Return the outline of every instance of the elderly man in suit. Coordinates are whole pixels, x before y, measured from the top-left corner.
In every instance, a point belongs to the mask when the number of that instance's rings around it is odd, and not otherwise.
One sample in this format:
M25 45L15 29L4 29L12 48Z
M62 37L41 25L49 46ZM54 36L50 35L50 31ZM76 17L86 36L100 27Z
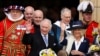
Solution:
M39 56L39 53L42 49L46 49L46 48L52 48L54 51L61 48L61 46L57 44L57 41L56 40L55 37L52 36L52 35L49 34L49 32L51 30L51 27L52 27L51 21L47 19L45 19L40 23L40 32L37 32L33 34L30 34L29 32L27 34L25 34L25 36L24 36L22 41L24 44L30 44L31 45L31 51L30 51L29 56ZM56 49L54 50L54 49ZM56 48L55 48L56 47Z

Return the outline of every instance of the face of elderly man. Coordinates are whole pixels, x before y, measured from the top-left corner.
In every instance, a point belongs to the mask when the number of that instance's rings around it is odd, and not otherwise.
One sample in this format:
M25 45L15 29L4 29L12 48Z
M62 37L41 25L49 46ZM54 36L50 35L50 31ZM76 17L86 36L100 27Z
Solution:
M45 35L48 34L48 33L51 29L51 22L46 19L47 20L43 20L40 25L40 27L41 33Z
M33 20L36 25L40 25L40 23L43 19L43 12L41 10L38 10L34 11L34 13Z
M64 24L69 24L69 23L71 19L71 12L70 11L66 11L62 13L61 14L61 18L62 22L66 23Z
M17 19L21 16L22 12L23 11L17 10L12 10L9 12L11 16L13 19Z
M25 9L24 16L25 14L25 19L28 20L32 20L33 18L34 8L30 6L27 6Z

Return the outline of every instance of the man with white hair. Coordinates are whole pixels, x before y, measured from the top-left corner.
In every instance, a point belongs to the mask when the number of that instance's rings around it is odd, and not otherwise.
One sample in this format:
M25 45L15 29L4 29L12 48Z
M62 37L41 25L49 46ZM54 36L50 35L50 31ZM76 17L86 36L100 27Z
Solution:
M84 26L86 29L86 35L85 35L89 40L90 44L92 44L94 39L94 37L92 33L95 29L96 27L97 29L98 23L92 20L92 14L94 10L94 6L92 2L88 0L85 0L81 2L78 7L77 10L82 13L82 17L83 17L82 21L84 25Z
M45 19L41 21L40 26L40 31L39 32L35 32L34 34L27 33L29 34L24 35L23 40L22 39L23 44L30 44L31 46L31 50L29 54L29 56L39 56L39 52L43 49L51 48L55 51L57 48L61 48L59 47L61 46L57 45L57 41L56 41L55 37L50 34L49 33L50 29L51 31L52 26L51 21L49 19Z
M53 34L57 39L58 43L62 43L63 41L63 45L61 46L65 46L67 43L66 39L64 38L72 33L70 32L72 31L66 30L72 26L70 26L71 14L71 10L67 8L63 8L61 11L61 20L60 21L56 21L53 25L51 32L51 34Z

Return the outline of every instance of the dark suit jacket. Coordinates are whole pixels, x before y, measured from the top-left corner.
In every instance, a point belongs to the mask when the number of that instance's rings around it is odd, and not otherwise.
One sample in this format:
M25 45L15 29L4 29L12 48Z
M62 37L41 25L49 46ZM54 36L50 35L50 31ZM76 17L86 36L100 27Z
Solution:
M24 45L25 44L30 44L31 46L31 50L29 54L29 56L39 56L39 53L42 49L51 48L54 50L58 48L59 49L61 48L59 47L61 46L57 45L57 41L56 41L55 37L54 37L49 34L48 37L49 44L47 48L46 46L40 32L39 33L31 34L25 34L22 41ZM55 47L56 47L56 48L55 49Z
M82 52L87 56L89 46L89 42L87 38L84 38L83 42L81 42L81 46L80 44L78 51L81 51ZM72 46L72 49L70 50L75 50L75 41ZM78 55L71 55L70 53L70 56L80 56Z

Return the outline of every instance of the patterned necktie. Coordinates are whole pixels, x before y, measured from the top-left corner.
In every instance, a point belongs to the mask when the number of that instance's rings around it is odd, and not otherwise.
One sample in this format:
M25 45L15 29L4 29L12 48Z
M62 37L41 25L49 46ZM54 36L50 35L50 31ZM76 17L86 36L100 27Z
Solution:
M44 41L47 48L48 46L48 40L46 35L44 35Z

